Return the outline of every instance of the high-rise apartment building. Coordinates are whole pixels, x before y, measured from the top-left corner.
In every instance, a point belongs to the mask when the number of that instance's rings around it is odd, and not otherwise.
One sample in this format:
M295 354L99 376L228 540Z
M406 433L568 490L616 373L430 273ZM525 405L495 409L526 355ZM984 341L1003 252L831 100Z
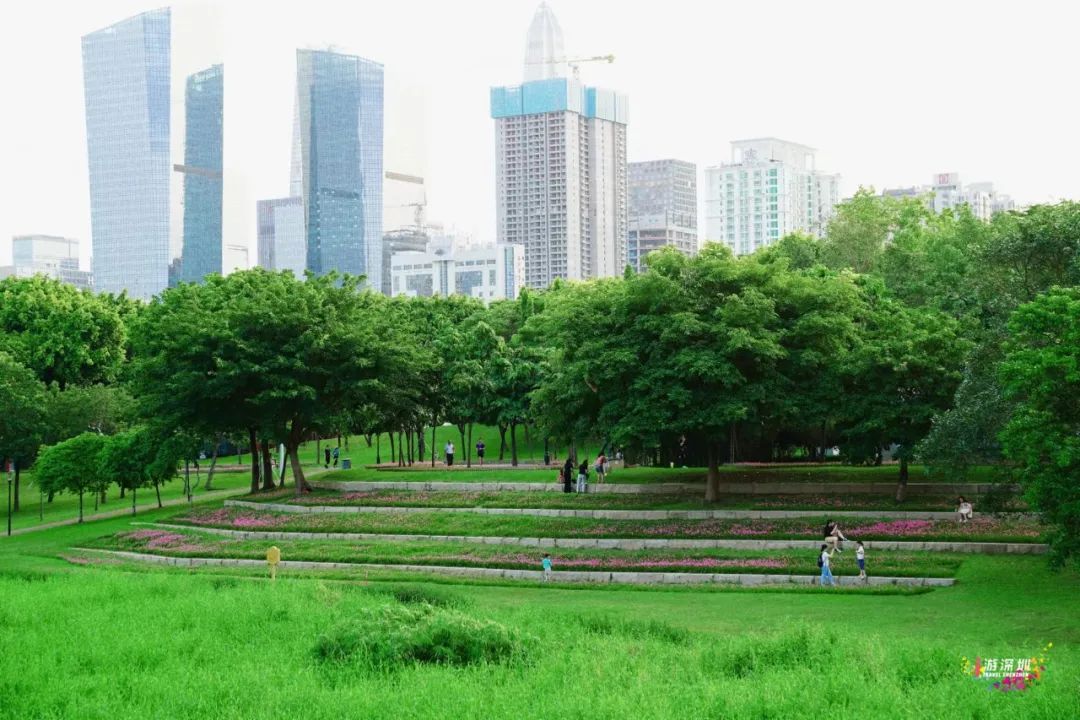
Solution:
M612 91L583 86L576 77L566 78L561 30L550 8L542 2L528 30L524 83L518 86L496 87L491 89L491 116L495 119L496 153L497 232L499 243L522 245L525 257L525 286L544 289L556 278L579 280L621 274L627 261L627 182L626 137L628 117L628 98Z
M981 182L964 185L958 172L933 174L932 183L920 187L890 188L882 191L882 196L900 199L905 198L922 198L929 208L937 213L967 206L973 215L981 220L988 221L997 213L1010 211L1016 209L1016 203L1009 195L996 192L993 182Z
M167 287L170 256L169 213L170 191L170 118L171 16L168 8L146 12L84 36L82 43L94 274L97 290L116 293L126 290L134 298L147 300Z
M297 90L294 168L299 170L299 178L294 177L294 193L299 191L305 216L307 268L319 275L334 270L354 275L364 274L370 287L381 288L382 256L383 129L383 68L381 64L355 56L330 51L297 50Z
M693 163L671 159L628 163L629 191L629 217L628 264L639 272L643 269L643 260L648 253L661 247L672 246L690 257L698 251L697 216L697 167Z
M303 199L298 197L257 201L258 266L273 271L290 270L298 278L303 278L307 263L307 251Z
M32 277L39 274L54 278L82 290L89 290L93 288L92 273L80 269L78 240L61 237L37 234L14 237L12 242L13 258L13 265L0 270L0 276Z
M786 234L800 232L821 236L839 201L839 175L820 172L815 168L815 149L772 137L732 142L732 162L705 169L706 241L726 243L736 255L749 254L774 243Z
M175 166L175 170L183 174L183 247L179 279L186 282L198 282L211 273L222 273L222 228L223 111L224 87L223 66L219 64L187 77L185 97L185 131L184 164Z

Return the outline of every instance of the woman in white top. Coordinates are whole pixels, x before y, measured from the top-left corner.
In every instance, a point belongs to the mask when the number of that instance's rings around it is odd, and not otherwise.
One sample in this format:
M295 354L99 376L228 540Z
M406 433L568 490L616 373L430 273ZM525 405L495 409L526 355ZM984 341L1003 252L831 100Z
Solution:
M971 503L967 501L962 495L958 499L958 507L957 512L960 523L971 521L973 513L973 508Z
M835 581L830 569L830 563L831 555L827 545L823 544L821 547L821 552L819 558L819 565L821 569L820 582L822 586L828 585L835 586Z

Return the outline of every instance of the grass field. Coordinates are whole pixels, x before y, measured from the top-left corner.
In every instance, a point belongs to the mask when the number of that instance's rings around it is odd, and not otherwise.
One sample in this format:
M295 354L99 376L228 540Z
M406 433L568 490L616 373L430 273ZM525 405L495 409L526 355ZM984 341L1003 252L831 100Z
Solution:
M415 575L401 570L310 572L283 569L274 583L262 568L168 568L97 559L76 549L93 545L166 554L263 558L269 543L151 527L188 512L228 524L240 516L281 529L292 522L311 530L322 518L223 509L211 499L194 511L162 510L0 538L0 718L446 718L508 719L633 718L1072 718L1080 707L1080 576L1074 568L1053 574L1042 557L961 555L923 552L869 552L870 574L956 577L952 588L591 586ZM553 551L556 569L672 570L817 574L814 553L799 551L559 550ZM334 541L275 540L285 558L539 568L540 549L456 542ZM635 523L559 518L487 518L439 513L437 508L416 517L332 517L324 522L431 533L464 530L502 535L566 533L590 537L623 532L733 533L731 524ZM1044 677L1027 692L1001 693L961 672L962 658L1031 658L1052 642ZM837 574L854 575L853 552L834 557ZM1014 518L997 527L1026 532L1033 528ZM773 528L795 533L795 524Z

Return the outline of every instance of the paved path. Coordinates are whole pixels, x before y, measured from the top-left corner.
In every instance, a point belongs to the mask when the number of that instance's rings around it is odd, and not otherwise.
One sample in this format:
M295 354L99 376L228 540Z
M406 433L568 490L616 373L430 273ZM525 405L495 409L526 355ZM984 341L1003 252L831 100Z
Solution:
M796 549L812 550L820 547L820 540L776 539L766 540L754 539L580 538L543 538L487 536L365 533L253 531L160 523L152 523L156 527L183 530L192 530L246 540L306 540L460 542L477 544L504 545L549 548L642 550L647 549L731 549L754 550ZM1041 544L984 542L898 541L865 541L864 546L869 550L886 550L952 552L992 554L1045 554L1048 546Z
M563 486L559 483L501 482L435 482L413 481L332 481L312 482L313 487L342 491L356 492L382 490L403 490L477 492L521 491L526 492L562 492ZM719 484L720 494L745 494L762 495L785 494L871 494L891 496L895 493L897 483L751 482L730 482ZM589 494L702 494L705 487L704 483L589 483ZM907 486L907 496L942 495L953 496L960 495L977 496L988 492L993 486L989 484L963 483L912 483Z
M754 510L732 509L700 510L593 510L536 508L438 507L364 506L340 505L303 505L227 500L226 506L287 513L307 514L392 513L468 513L496 515L550 517L569 517L591 519L655 520L678 519L702 520L711 519L773 519L811 517L818 518L878 518L944 520L956 519L956 513L949 511L846 510L825 509L805 510ZM1018 514L1014 517L1032 517L1028 514Z
M671 573L584 571L556 571L552 571L552 581L563 583L674 584L733 584L753 586L794 584L817 585L818 575L707 573ZM533 570L469 567L298 561L281 561L278 567L282 570L385 570L471 577L543 581L543 571ZM75 548L79 551L97 553L126 560L181 567L241 567L266 568L266 561L250 559L170 557L129 552ZM945 587L955 584L954 578L872 577L864 584ZM863 585L856 576L835 577L840 585Z

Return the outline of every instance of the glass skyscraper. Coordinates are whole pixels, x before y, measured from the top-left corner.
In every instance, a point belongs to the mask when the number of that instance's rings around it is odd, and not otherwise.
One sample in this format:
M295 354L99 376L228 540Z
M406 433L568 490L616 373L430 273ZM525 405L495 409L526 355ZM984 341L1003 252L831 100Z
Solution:
M93 270L97 290L118 293L126 289L131 297L147 300L168 286L169 244L171 15L168 8L146 12L84 36L82 42L92 228Z
M317 50L297 50L297 109L300 175L299 189L303 200L307 241L307 267L318 275L334 270L355 275L366 274L368 286L378 289L381 285L382 259L383 107L383 65L356 56Z
M223 150L223 66L219 64L188 77L185 95L185 136L184 165L175 168L184 174L183 246L180 280L187 282L199 282L210 273L222 273L222 184Z

